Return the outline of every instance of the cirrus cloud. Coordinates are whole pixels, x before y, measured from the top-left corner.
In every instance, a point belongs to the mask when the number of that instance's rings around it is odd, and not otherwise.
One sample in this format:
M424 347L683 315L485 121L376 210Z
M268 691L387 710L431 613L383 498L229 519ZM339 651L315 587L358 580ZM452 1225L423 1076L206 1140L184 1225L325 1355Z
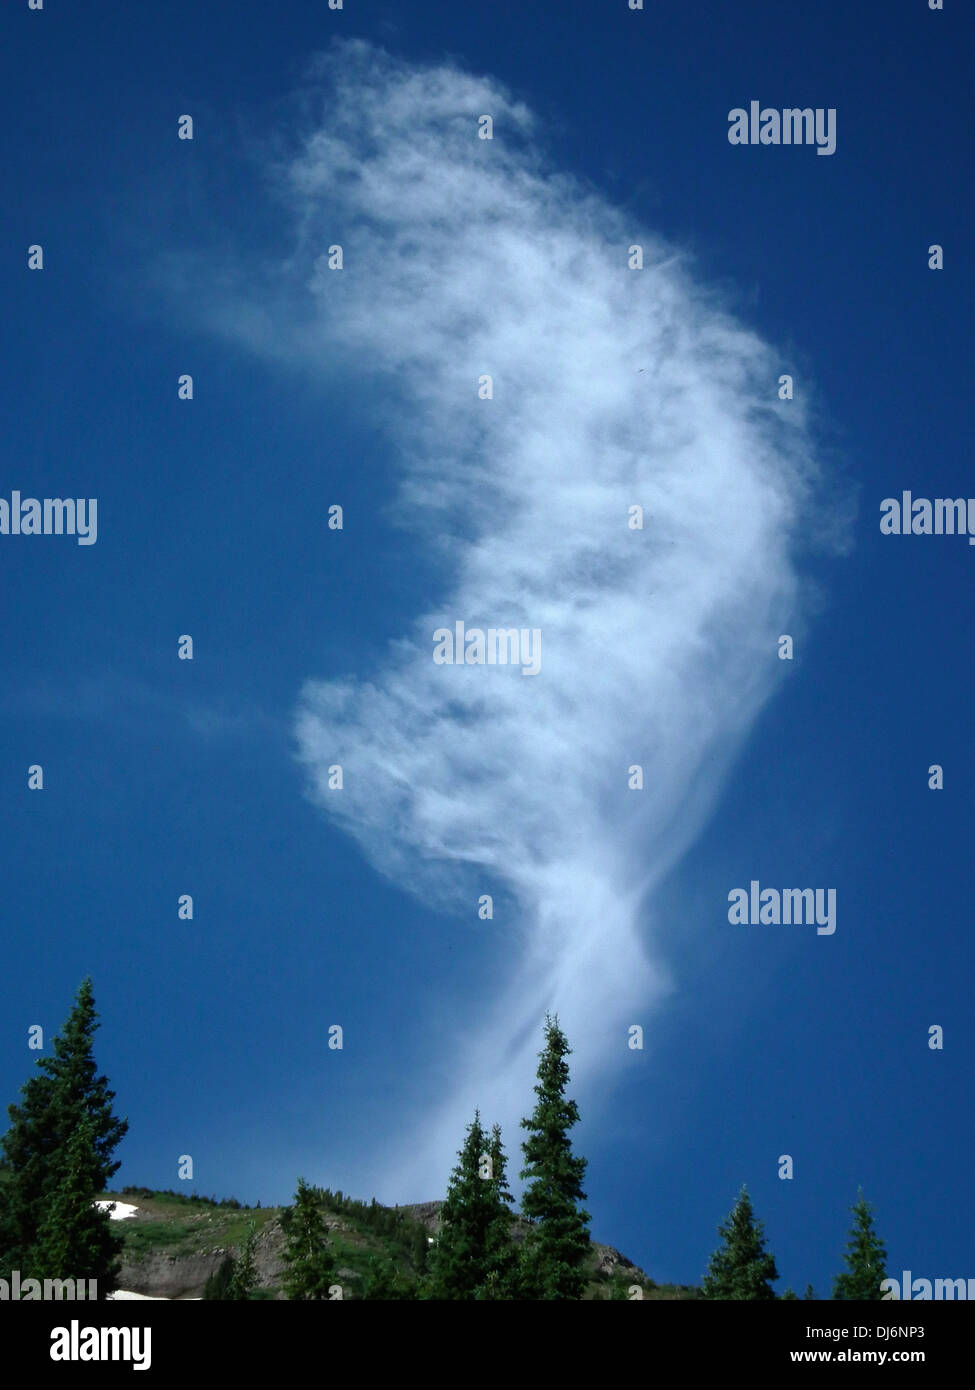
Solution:
M474 1105L509 1125L525 1110L544 1011L557 1009L576 1047L574 1077L583 1088L604 1072L624 1021L666 993L666 946L653 926L653 888L694 836L720 791L727 767L777 681L776 636L802 622L795 542L813 525L817 473L802 405L776 399L781 358L688 273L676 248L641 230L596 190L544 166L532 113L492 79L473 77L450 64L415 66L361 42L345 42L314 62L299 145L276 159L273 179L295 222L295 250L270 280L220 310L222 328L260 350L293 357L323 371L385 375L397 392L380 417L399 461L402 505L445 573L442 597L401 635L370 678L310 679L302 692L295 728L312 795L380 871L426 898L471 909L471 892L503 891L519 923L505 988L484 1009L454 1068L461 1080L431 1108L407 1166L398 1155L385 1192L401 1199L446 1170ZM468 626L540 629L543 669L529 680L515 666L434 666L431 634L462 619ZM626 249L641 243L646 269L629 270ZM345 790L328 790L328 768L343 765ZM477 139L479 115L493 116L494 140ZM644 790L628 789L627 768L644 766ZM495 399L478 400L476 381L491 374ZM345 269L329 270L328 247L343 246ZM631 505L644 507L644 530L628 529Z

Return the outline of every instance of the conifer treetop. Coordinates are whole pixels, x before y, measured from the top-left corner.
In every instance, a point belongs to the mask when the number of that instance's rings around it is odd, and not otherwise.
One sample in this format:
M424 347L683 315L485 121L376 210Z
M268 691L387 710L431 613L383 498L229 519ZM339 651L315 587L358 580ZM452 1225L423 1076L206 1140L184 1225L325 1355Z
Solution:
M588 1228L589 1214L579 1205L587 1196L582 1188L587 1160L573 1153L569 1130L580 1120L577 1102L566 1097L570 1069L565 1059L572 1052L555 1016L545 1016L545 1049L540 1053L535 1090L537 1102L532 1115L521 1121L527 1135L521 1146L526 1160L520 1176L531 1181L522 1198L522 1211L529 1224L520 1259L520 1274L524 1296L535 1299L581 1299L587 1280L584 1265L591 1249Z
M874 1229L872 1207L865 1199L862 1188L858 1188L857 1200L851 1209L854 1219L849 1235L844 1260L848 1269L834 1279L833 1299L846 1301L859 1300L877 1301L883 1299L881 1285L886 1277L886 1250Z
M765 1246L763 1222L756 1220L747 1188L743 1184L734 1208L726 1222L719 1224L718 1231L724 1243L712 1255L702 1285L705 1298L727 1300L760 1301L775 1299L772 1283L779 1277L774 1258Z

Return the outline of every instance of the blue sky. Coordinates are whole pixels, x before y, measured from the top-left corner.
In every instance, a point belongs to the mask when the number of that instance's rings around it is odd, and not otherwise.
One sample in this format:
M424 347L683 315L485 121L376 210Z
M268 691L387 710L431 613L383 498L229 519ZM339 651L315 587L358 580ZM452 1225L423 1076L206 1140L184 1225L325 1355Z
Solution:
M69 7L4 7L6 214L0 234L6 422L0 495L98 497L98 540L0 535L5 594L0 735L5 916L0 1095L11 1101L32 1066L27 1027L56 1031L87 972L103 1018L99 1055L130 1121L119 1182L177 1187L177 1157L192 1154L198 1191L285 1202L298 1177L393 1202L439 1197L474 1103L503 1123L514 1170L545 1008L560 1010L574 1051L593 1231L662 1280L698 1281L740 1184L748 1183L785 1283L828 1290L859 1183L875 1205L891 1268L939 1278L971 1274L971 784L971 550L960 536L881 536L883 498L969 496L970 128L964 63L973 29L961 6L896 5L882 16L838 4L681 7L370 5L187 4ZM454 621L541 629L541 672L433 665L431 631ZM731 146L727 112L754 99L769 107L836 108L837 149ZM728 892L751 882L836 889L837 929L729 924ZM340 275L319 260L335 242L346 252ZM495 375L495 400L476 399L478 373ZM26 247L44 245L44 271L26 270ZM346 773L342 793L322 788L335 761ZM178 894L193 893L194 921L177 920ZM646 247L646 269L626 269L630 244ZM781 632L797 639L792 663L775 654ZM795 401L776 400L783 372L795 376ZM481 113L494 113L494 140L476 140ZM479 894L495 896L494 920L477 919ZM27 791L27 766L40 763L45 789ZM633 763L646 767L642 793L625 785ZM944 245L945 270L928 270L930 244ZM176 139L181 114L194 116L193 142ZM176 659L182 633L194 636L194 661ZM626 527L632 503L647 510L642 532Z

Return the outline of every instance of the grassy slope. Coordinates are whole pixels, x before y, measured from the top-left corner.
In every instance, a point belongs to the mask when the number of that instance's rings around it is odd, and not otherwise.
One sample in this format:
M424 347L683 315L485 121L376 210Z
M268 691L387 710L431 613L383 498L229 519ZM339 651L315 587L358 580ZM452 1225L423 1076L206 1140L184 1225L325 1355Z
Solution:
M136 1205L141 1216L119 1223L118 1229L125 1238L124 1259L136 1261L158 1251L176 1257L208 1252L218 1247L240 1246L252 1219L259 1230L280 1211L274 1208L252 1210L224 1208L204 1200L196 1201L166 1193L154 1193L150 1199L140 1195L106 1192L103 1196Z
M177 1258L210 1253L219 1248L237 1251L252 1221L259 1232L270 1223L277 1225L284 1209L277 1207L246 1208L140 1188L102 1195L137 1205L139 1217L119 1223L125 1242L124 1261L135 1264L156 1253ZM346 1297L362 1297L365 1279L378 1264L413 1286L417 1283L430 1225L414 1219L409 1209L392 1209L367 1205L327 1194L326 1204L330 1226L329 1239ZM596 1268L608 1248L594 1244L591 1279L586 1298L606 1299L615 1287L629 1288L634 1282L643 1288L645 1300L700 1298L700 1291L692 1286L659 1285L631 1267L622 1272L606 1273ZM274 1285L260 1296L274 1297Z

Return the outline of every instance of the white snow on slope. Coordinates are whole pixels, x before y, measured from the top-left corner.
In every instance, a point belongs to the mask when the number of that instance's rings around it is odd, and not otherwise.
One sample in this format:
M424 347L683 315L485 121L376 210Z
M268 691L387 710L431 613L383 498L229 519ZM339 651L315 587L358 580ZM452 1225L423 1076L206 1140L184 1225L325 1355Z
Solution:
M134 1205L122 1202L101 1199L93 1203L100 1208L109 1210L110 1220L121 1220L134 1217L139 1209Z

